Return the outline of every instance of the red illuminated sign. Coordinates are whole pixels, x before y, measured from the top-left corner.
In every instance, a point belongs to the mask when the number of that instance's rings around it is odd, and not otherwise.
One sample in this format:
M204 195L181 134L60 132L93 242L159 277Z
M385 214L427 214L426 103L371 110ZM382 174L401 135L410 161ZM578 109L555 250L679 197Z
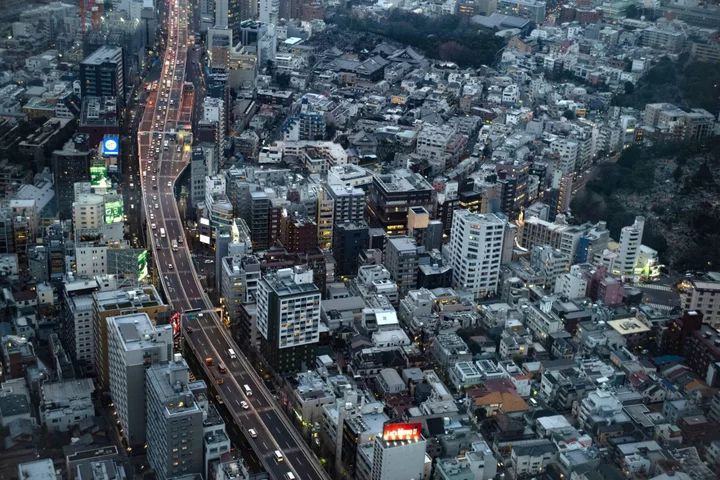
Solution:
M388 424L384 426L383 433L383 439L386 441L420 440L422 424L420 423L405 423L401 424Z
M175 312L172 316L171 315L170 322L173 327L173 332L174 336L175 336L179 335L180 331L181 323L181 316L179 312Z

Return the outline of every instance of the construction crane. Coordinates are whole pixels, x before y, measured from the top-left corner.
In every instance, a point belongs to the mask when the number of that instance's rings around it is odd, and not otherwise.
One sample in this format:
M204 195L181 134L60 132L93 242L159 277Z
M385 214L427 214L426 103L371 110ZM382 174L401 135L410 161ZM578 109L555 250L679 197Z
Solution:
M85 22L86 6L88 6L91 13L91 22L93 31L97 31L99 29L102 22L103 8L103 3L99 0L79 0L80 15L82 36L83 44L85 39L86 24Z

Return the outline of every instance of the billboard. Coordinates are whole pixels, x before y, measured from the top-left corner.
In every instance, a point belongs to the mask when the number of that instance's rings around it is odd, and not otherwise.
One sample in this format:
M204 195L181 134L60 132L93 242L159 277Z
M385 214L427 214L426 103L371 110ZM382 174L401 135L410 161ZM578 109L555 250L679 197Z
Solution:
M144 250L138 255L137 260L138 281L143 281L148 275L148 251Z
M119 223L123 222L123 205L122 200L114 200L116 201L105 202L105 209L104 220L105 224L110 224Z
M175 336L179 335L180 331L181 323L181 316L180 312L176 312L171 316L170 321L171 326L172 324L173 330L173 335Z
M383 440L388 441L420 440L421 435L422 423L405 423L399 424L395 424L386 424L383 428Z
M210 238L209 236L201 234L199 238L201 243L208 244L208 245L211 243Z
M107 167L104 165L90 165L90 173L91 187L96 188L107 188L111 185L107 177Z
M104 156L110 156L114 157L119 156L119 137L104 137L102 144L102 151Z

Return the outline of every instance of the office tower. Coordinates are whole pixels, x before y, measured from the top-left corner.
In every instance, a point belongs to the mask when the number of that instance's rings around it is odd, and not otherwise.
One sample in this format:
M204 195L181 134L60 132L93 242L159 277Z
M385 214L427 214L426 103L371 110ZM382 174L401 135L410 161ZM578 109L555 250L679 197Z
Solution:
M618 270L621 275L630 275L634 274L634 270L642 240L645 219L641 216L637 216L632 226L623 227L620 235L618 255Z
M372 465L370 475L370 480L414 480L424 478L425 458L426 441L419 433L416 438L405 440L393 440L389 430L394 427L403 428L420 428L415 424L384 425L384 435L377 435L375 439L372 458Z
M388 239L384 254L384 258L383 262L390 274L392 279L396 282L400 298L402 298L411 290L417 288L417 281L419 258L419 254L424 252L424 247L419 247L414 238L404 237L392 237Z
M451 265L453 269L453 287L466 289L472 292L476 298L480 298L497 294L498 280L506 221L493 214L473 214L466 210L458 210L454 212L450 244Z
M356 222L346 221L342 223L336 223L334 227L332 249L333 255L336 261L336 273L342 276L356 276L359 265L359 255L367 248L369 241L369 230L367 226L364 222Z
M90 181L90 162L95 150L90 148L88 134L76 134L64 146L61 150L55 150L52 155L52 163L58 212L61 220L72 219L72 206L75 199L74 188L75 183Z
M153 323L159 315L168 310L168 306L163 301L157 289L152 285L133 287L107 291L93 291L92 296L95 323L94 328L95 363L98 381L103 391L109 391L110 387L108 348L108 339L107 318L119 316L129 312L140 314L145 313Z
M102 46L80 62L80 74L81 94L83 98L87 96L100 97L116 97L119 105L124 105L124 93L125 83L124 74L123 51L122 47L108 46Z
M434 191L431 184L418 173L405 169L400 169L388 174L378 174L374 175L366 210L366 215L370 227L380 228L389 235L405 235L407 231L407 220L409 207L420 206L424 207L429 211L433 210L433 197Z
M169 363L151 365L145 372L144 378L145 382L146 405L145 416L147 424L147 458L149 463L159 480L194 474L205 473L203 466L203 454L204 432L203 419L204 413L189 386L189 366L178 352Z
M169 325L154 327L147 313L137 313L107 318L108 355L110 390L116 412L128 447L143 449L146 442L146 411L145 370L153 365L170 361L173 354L173 327Z
M261 345L264 357L275 371L279 373L294 372L310 366L314 362L315 346L319 340L320 301L321 296L320 291L313 281L313 271L296 265L293 269L286 268L264 275L258 284L257 305L257 327L263 338Z
M360 222L364 220L365 199L365 192L359 188L334 184L325 186L328 194L335 202L335 223L343 223L347 221L355 223Z

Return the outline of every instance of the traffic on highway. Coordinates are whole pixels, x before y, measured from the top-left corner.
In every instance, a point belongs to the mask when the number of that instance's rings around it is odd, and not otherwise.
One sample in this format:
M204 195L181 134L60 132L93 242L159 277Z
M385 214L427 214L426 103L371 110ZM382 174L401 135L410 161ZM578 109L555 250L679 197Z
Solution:
M189 44L188 19L191 15L187 0L170 0L167 27L168 40L160 78L148 97L138 132L138 146L144 214L148 235L148 245L153 251L159 277L169 302L175 311L184 312L182 333L236 423L271 476L277 479L298 479L321 480L329 478L314 455L302 440L231 337L202 288L187 247L175 193L175 181L188 164L192 139L187 120L194 107L193 88L185 80ZM193 68L192 75L202 75L201 69Z

